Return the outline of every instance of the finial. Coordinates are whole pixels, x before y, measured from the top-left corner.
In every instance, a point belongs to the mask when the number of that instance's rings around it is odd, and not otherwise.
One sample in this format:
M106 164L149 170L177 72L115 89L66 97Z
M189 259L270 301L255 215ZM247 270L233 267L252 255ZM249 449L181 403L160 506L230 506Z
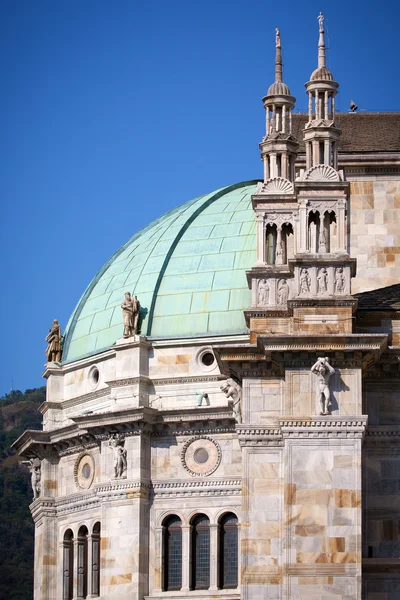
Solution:
M276 52L275 73L275 81L277 82L281 82L282 80L282 64L281 49L281 45L280 32L278 28L276 28Z
M323 25L324 17L321 11L317 18L319 22L319 30L318 55L318 68L326 67L325 45L324 36L324 30Z

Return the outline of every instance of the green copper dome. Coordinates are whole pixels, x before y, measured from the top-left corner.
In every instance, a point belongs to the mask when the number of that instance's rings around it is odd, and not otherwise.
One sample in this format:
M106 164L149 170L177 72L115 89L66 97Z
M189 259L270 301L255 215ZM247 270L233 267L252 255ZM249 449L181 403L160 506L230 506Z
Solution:
M88 286L67 324L64 343L63 362L68 362L103 351L113 345L124 334L121 306L126 290L137 296L140 302L142 317L141 334L153 338L173 338L244 333L246 328L243 312L251 303L251 295L247 284L245 271L253 266L256 260L255 219L251 203L257 182L251 181L230 186L192 200L169 212L137 233L111 257Z

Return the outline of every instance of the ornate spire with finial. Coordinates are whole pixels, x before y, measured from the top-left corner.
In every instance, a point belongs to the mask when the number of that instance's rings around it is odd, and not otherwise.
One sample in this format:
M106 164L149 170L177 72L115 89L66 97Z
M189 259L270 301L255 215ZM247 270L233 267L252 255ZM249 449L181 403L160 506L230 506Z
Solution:
M276 28L276 49L275 72L275 81L278 82L282 82L282 64L281 47L280 32L278 28Z
M319 22L319 31L318 54L318 68L326 67L326 56L325 49L324 30L323 25L324 17L321 11L317 18Z

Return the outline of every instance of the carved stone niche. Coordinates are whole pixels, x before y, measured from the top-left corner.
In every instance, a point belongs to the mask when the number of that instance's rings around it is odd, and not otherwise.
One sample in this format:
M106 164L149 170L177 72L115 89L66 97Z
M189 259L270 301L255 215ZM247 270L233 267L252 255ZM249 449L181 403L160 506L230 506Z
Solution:
M267 276L259 279L253 279L252 283L253 299L253 306L261 308L276 307L287 308L287 301L293 297L293 288L294 280L283 274L280 277L278 272L274 277Z
M306 264L295 266L294 271L294 283L293 298L323 298L350 296L350 292L351 266L345 264L333 265L328 262L325 264L320 262L318 265Z

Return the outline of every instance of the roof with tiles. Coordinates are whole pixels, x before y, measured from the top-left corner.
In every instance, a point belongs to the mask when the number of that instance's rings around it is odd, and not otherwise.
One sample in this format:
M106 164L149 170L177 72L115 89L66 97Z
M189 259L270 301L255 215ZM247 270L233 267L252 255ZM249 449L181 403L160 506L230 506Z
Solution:
M358 308L368 310L400 310L400 284L396 284L390 286L356 294L355 296L358 300Z
M255 191L257 180L230 186L190 201L166 214L136 234L111 257L88 286L72 315L66 329L62 362L68 362L103 351L111 346L122 336L123 326L121 306L126 290L138 296L141 306L141 333L152 338L171 338L234 334L247 332L243 311L251 305L251 295L244 272L256 262L255 219L250 198Z
M342 132L339 142L339 151L343 153L376 152L400 152L400 113L369 113L359 112L357 113L336 113L335 119ZM303 137L303 130L308 120L308 115L301 113L293 113L292 118L292 125L293 133L300 145L300 152L305 152Z

